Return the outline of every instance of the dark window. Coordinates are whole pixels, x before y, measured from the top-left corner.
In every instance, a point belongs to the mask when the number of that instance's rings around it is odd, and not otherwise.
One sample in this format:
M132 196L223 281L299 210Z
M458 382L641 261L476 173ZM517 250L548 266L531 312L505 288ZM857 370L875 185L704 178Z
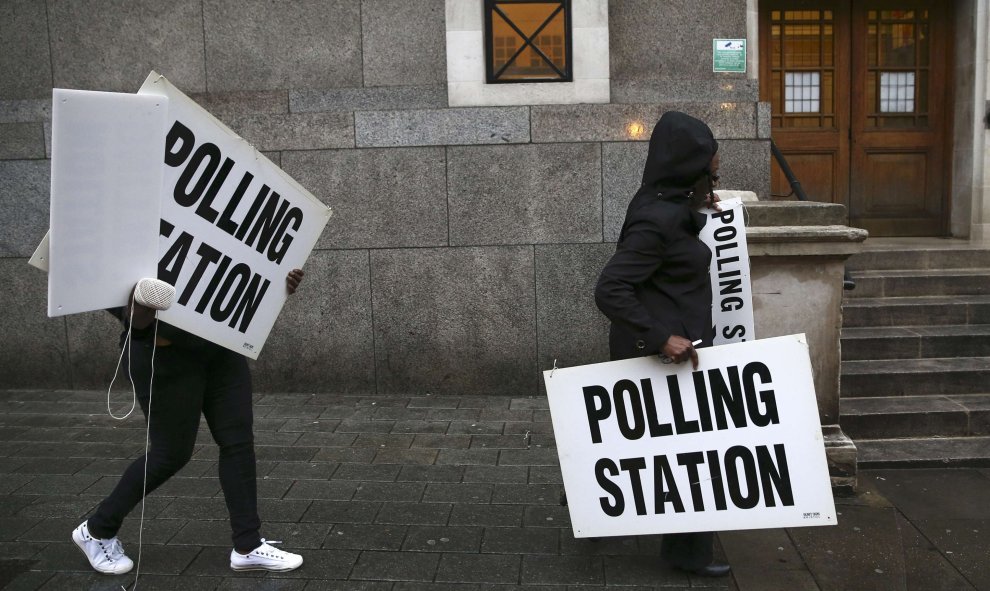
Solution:
M571 50L571 11L570 0L545 1L517 0L485 0L486 65L487 83L556 82L567 82L572 80Z

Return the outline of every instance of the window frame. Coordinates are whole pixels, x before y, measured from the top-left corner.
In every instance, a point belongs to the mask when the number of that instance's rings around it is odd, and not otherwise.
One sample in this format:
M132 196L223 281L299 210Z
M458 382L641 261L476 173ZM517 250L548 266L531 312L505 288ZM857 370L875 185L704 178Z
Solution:
M557 83L574 81L573 52L573 18L571 0L484 0L484 20L485 84L500 84ZM516 32L524 42L513 57L519 59L527 47L531 47L550 67L560 73L561 77L545 78L505 79L499 77L513 61L507 62L498 73L494 70L494 59L493 13L500 4L532 4L530 3L559 4L559 8L527 39L524 33L502 12L502 17ZM545 28L563 10L564 26L564 63L562 69L558 68L548 56L533 42Z
M608 0L572 0L572 52L573 82L553 83L486 84L485 66L484 0L445 0L445 23L448 107L472 107L571 104L609 104L611 91L609 47Z

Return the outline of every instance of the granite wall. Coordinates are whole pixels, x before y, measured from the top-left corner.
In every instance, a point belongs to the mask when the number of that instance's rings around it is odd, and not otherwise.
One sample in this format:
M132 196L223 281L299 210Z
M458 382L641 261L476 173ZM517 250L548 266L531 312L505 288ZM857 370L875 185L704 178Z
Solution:
M625 205L638 184L650 128L664 110L679 109L708 120L722 144L722 186L767 194L769 187L769 111L757 102L757 84L743 74L717 75L711 72L711 38L746 36L745 3L732 0L687 1L613 0L608 5L612 102L607 104L448 108L446 85L444 0L304 0L276 4L265 0L90 0L74 2L8 0L0 4L0 302L0 388L98 388L107 385L117 358L115 321L103 312L47 319L45 276L25 263L48 227L51 88L133 92L154 68L241 134L335 211L306 268L307 277L299 294L289 301L254 369L258 390L370 394L453 393L530 395L540 392L540 369L606 360L606 323L592 301L592 285L614 246Z

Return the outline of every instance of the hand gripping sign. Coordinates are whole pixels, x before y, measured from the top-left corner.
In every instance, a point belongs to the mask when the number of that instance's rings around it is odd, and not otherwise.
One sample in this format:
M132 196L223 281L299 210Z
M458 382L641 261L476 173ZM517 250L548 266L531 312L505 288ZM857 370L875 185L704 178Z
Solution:
M654 356L545 371L544 375L562 474L575 538L702 531L834 525L836 518L806 339L802 334L699 349L700 366L663 364Z
M256 359L287 296L284 279L291 269L302 267L330 217L331 210L250 145L168 82L164 77L152 71L137 94L168 97L168 117L166 125L159 250L157 277L176 287L176 304L159 315L167 323Z

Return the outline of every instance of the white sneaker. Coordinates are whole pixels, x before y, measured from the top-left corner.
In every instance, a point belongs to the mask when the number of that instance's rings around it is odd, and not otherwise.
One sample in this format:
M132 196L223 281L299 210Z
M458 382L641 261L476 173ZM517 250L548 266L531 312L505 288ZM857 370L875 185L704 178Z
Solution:
M93 568L100 573L109 574L121 574L129 572L133 567L133 561L127 557L119 540L116 536L110 539L99 539L91 536L88 529L87 522L84 522L72 531L72 540L86 556Z
M230 558L230 567L236 571L256 570L273 571L291 571L302 565L303 561L302 556L275 548L270 544L280 544L279 540L269 542L262 538L262 545L246 555L239 554L236 550L232 550Z

